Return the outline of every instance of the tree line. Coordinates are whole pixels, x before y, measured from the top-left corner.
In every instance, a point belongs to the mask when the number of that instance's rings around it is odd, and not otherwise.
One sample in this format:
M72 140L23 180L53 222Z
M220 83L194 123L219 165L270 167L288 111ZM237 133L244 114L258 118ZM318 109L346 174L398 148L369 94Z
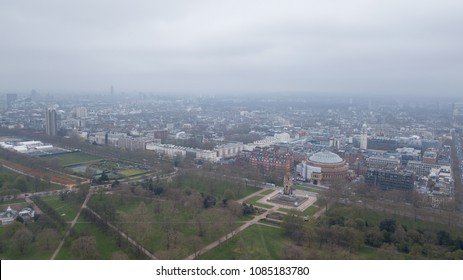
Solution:
M326 215L305 223L301 213L296 211L289 213L284 219L282 226L286 235L293 243L295 247L295 252L299 252L297 258L327 259L332 258L359 258L359 251L366 247L374 249L375 258L382 259L388 258L397 259L407 258L424 259L463 259L463 234L461 230L453 233L437 228L433 224L423 223L418 226L414 224L412 220L402 219L377 213L375 217L371 217L373 210L367 216L364 210L355 206L345 206L335 205Z

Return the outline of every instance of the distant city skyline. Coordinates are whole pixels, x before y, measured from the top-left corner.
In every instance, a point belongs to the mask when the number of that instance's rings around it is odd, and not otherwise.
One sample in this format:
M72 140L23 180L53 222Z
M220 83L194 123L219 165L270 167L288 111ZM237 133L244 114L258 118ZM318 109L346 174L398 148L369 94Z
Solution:
M439 1L359 1L240 1L134 1L91 1L65 2L47 0L43 1L10 1L2 3L0 11L0 62L0 93L26 93L34 89L42 93L60 94L81 93L131 93L135 92L216 94L277 92L282 93L345 93L377 95L404 94L415 96L432 95L458 96L463 90L463 30L463 3L449 0Z

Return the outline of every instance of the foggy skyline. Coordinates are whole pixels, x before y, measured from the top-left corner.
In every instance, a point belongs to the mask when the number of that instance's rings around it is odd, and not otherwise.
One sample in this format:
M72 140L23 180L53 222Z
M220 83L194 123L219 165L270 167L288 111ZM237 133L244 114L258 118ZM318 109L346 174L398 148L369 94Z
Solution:
M44 1L1 1L0 18L0 92L25 92L35 89L42 92L108 92L111 85L120 91L229 93L234 92L341 92L372 94L419 94L454 95L461 94L463 87L463 17L463 3L455 1L326 1L130 1Z

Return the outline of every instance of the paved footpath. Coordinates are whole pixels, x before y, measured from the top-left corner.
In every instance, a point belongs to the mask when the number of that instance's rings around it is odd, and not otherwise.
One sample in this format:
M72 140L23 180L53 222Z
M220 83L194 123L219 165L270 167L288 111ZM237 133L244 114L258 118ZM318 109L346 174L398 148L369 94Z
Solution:
M255 196L260 194L265 191L269 189L264 188L247 196L241 199L237 200L238 203L242 203L247 200Z
M186 258L188 260L192 260L216 247L230 238L234 236L252 225L259 223L260 220L266 218L267 213L269 212L264 212L264 213L254 217L252 220L246 222L242 225L236 229L215 241L204 247L198 251L191 255ZM277 205L271 209L268 209L269 211L277 209ZM253 194L256 195L256 193Z
M130 243L141 250L144 254L150 258L150 259L157 260L158 258L140 244L133 239L129 237L123 232L117 228L117 227L110 223L107 223L108 226L116 231L125 239ZM99 215L94 211L86 206L84 207L91 212L100 219L103 220L100 215Z
M61 249L64 244L65 239L68 237L72 229L75 225L77 222L78 218L79 218L83 208L85 208L88 202L92 195L92 192L89 192L86 197L82 205L77 214L71 223L71 225L58 246L51 258L51 260L54 260L57 256Z
M230 238L234 236L252 225L259 223L261 219L265 219L268 214L274 211L277 211L280 206L272 203L272 209L266 209L267 211L255 217L251 220L246 222L235 230L229 233L199 250L194 253L186 258L186 259L190 260L194 259L216 247ZM255 196L260 194L269 189L263 189L248 196L237 201L241 203ZM323 214L325 209L323 208L318 211L313 217L318 217ZM316 199L314 200L309 200L305 203L313 204ZM275 194L275 192L271 194L266 196L267 197L271 196Z

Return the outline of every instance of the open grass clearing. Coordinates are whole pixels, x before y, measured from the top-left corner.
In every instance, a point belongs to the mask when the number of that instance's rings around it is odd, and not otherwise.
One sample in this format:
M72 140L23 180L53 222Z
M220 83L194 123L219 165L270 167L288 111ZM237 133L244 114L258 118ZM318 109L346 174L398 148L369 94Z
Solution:
M90 222L84 218L80 217L74 229L78 233L90 235L95 237L96 243L96 248L98 259L107 260L112 259L113 254L117 252L123 251L117 246L116 242L110 235L106 234L95 225ZM68 240L66 243L67 246L63 246L60 252L57 257L58 260L72 260L77 259L74 252L71 249L71 245L73 240Z
M252 204L252 205L268 209L270 209L274 207L271 205L258 202L257 201L265 197L263 196L265 195L256 195L245 201L246 204Z
M67 166L80 164L95 161L103 159L101 157L80 152L75 152L73 153L68 153L46 157L46 159L55 160L55 159L59 161L61 166Z
M126 177L130 177L139 175L144 174L149 172L149 171L141 169L128 169L124 170L118 171L118 173Z
M284 248L289 242L285 236L283 229L256 224L250 227L240 233L227 241L201 256L197 259L206 260L219 260L242 259L260 260L283 259L282 252Z
M182 175L175 178L174 185L181 188L188 188L193 189L199 192L210 194L217 197L222 197L227 190L232 192L235 200L241 199L258 191L262 189L260 188L246 185L241 182L235 181L226 180L219 177L215 178L208 177L204 176L194 175L187 174L189 175Z
M303 214L306 215L311 216L315 214L319 209L320 211L320 208L312 205L310 206L303 211Z
M274 207L271 205L258 202L256 202L252 205L259 207L267 209L270 209Z
M294 185L293 187L298 190L300 190L307 191L308 189L309 188L301 185Z
M56 196L48 196L41 198L57 212L62 216L64 220L68 222L72 221L75 217L77 213L80 208L80 205L74 201L65 200L61 200L59 196L55 195Z
M4 207L5 209L9 206L13 206L12 207L15 205L24 204L26 203L24 199L14 199L12 200L1 201L0 204L0 209L2 212Z
M240 226L243 222L237 218L229 219L229 212L224 208L220 206L204 209L200 203L196 213L190 206L183 207L189 203L176 204L176 201L170 200L166 198L150 198L127 196L119 194L109 195L93 196L89 206L94 210L104 211L105 204L111 203L112 205L116 205L116 220L115 225L139 242L147 249L160 258L173 259L182 259L186 257L203 246L212 242ZM198 233L201 228L202 234ZM142 212L145 214L137 215Z
M245 203L249 204L253 204L253 206L256 202L264 197L264 195L257 195L253 196L245 201Z
M268 190L266 190L260 193L260 194L266 196L264 195L268 195L274 192L276 190L270 189Z
M284 208L280 207L279 209L278 207L278 211L286 213L288 213L292 210L290 209Z

